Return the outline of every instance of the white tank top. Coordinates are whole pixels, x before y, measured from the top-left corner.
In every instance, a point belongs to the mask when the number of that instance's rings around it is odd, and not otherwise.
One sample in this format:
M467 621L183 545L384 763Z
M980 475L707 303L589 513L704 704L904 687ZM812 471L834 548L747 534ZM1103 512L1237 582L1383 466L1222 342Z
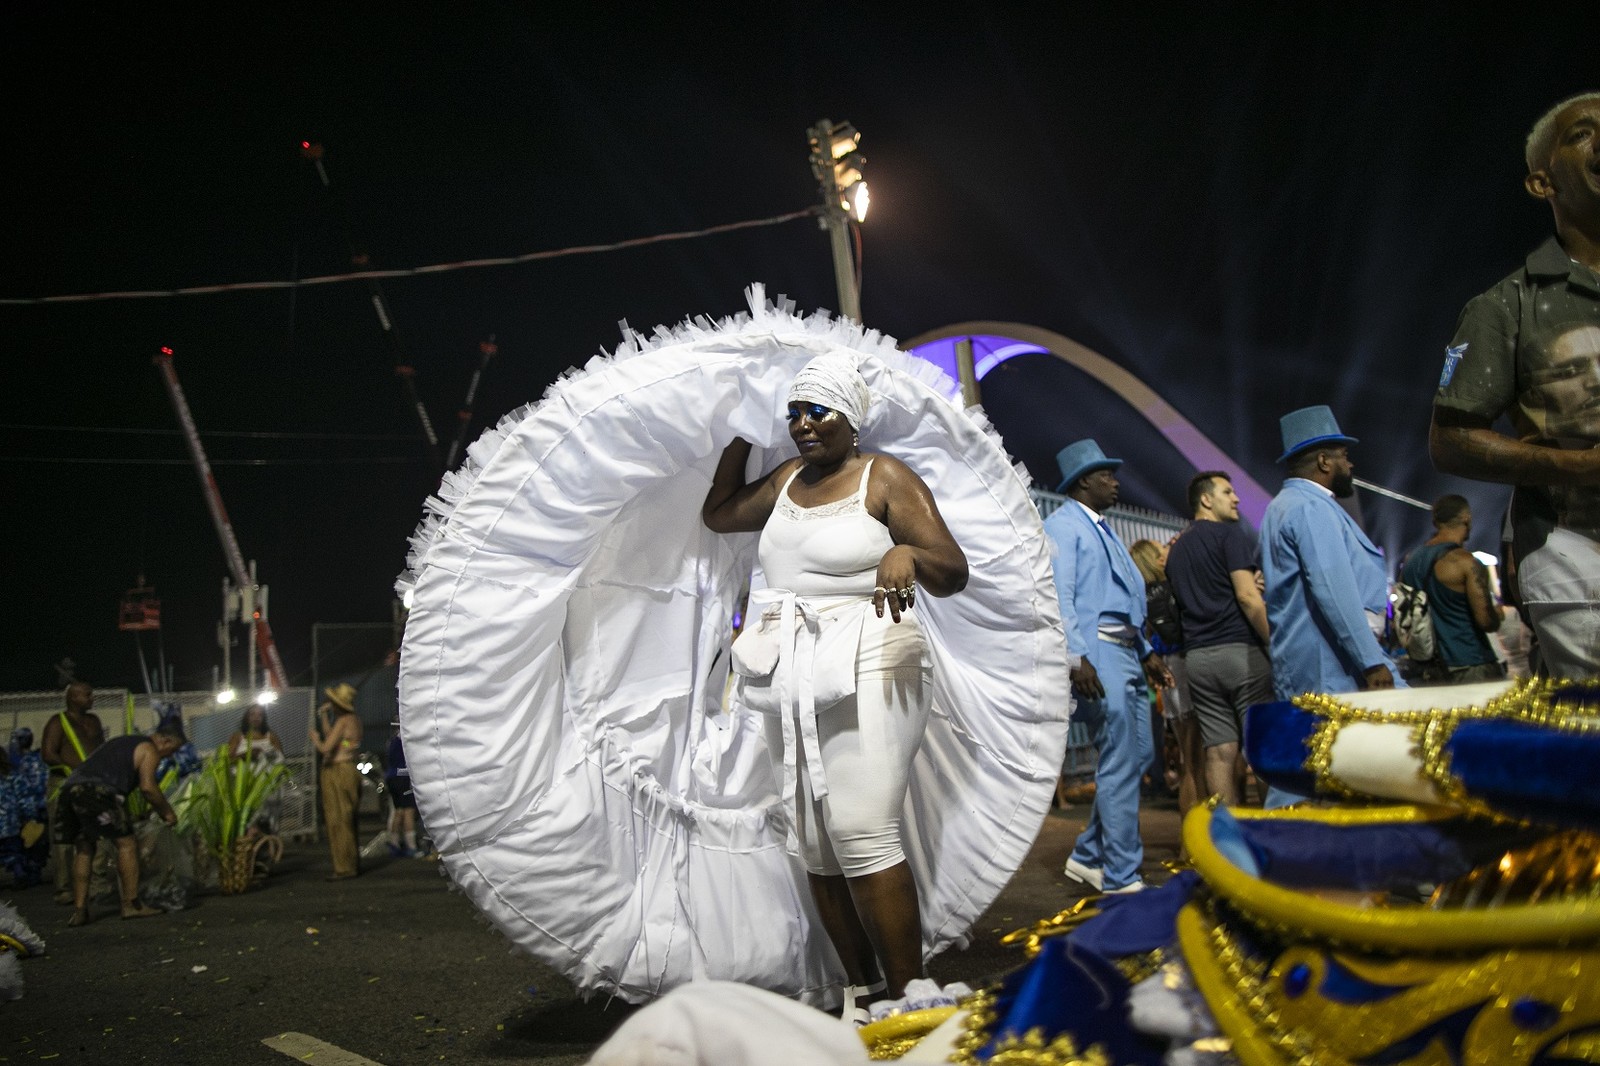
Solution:
M789 589L801 597L873 596L878 563L895 544L886 526L868 513L865 502L873 459L866 460L857 491L845 499L808 508L797 505L788 494L799 468L785 482L773 511L761 533L757 556L769 587Z

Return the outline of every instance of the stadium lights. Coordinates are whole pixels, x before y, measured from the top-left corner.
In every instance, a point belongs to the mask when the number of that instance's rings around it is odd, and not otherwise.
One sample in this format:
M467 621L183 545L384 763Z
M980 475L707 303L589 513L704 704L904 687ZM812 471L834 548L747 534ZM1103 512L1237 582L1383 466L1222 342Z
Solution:
M851 215L859 222L865 219L869 202L864 174L866 159L859 151L860 135L848 121L836 126L824 119L809 131L811 146L813 171L821 184L825 203L837 202L841 210Z
M826 118L808 130L811 169L820 186L823 209L818 223L830 234L840 314L860 321L858 264L850 251L849 227L852 218L857 224L865 220L870 200L864 175L866 159L859 151L860 135L848 121L836 125Z

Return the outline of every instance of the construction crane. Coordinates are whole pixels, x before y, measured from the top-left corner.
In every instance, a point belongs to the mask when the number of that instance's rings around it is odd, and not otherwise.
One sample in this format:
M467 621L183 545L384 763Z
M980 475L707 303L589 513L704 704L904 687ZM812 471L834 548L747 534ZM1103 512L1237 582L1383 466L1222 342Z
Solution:
M458 431L446 455L445 466L446 471L455 469L456 461L465 449L472 422L474 404L483 373L490 361L499 352L495 337L492 333L487 340L479 344L480 361L471 376L463 405L458 411Z
M382 287L376 278L366 277L365 284L381 330L389 345L395 362L394 373L401 383L408 401L416 415L429 458L437 474L443 471L439 437L417 387L415 366L398 328ZM313 165L322 188L344 233L350 264L363 270L371 264L368 254L357 242L352 227L333 195L334 190L324 160L324 147L304 139L300 144L301 157Z
M255 589L253 570L246 565L184 394L173 365L173 349L163 346L153 360L161 373L195 467L207 505L226 558L234 585L244 593ZM256 647L267 674L269 686L276 691L287 688L286 674L263 608L265 601L250 599L247 609Z

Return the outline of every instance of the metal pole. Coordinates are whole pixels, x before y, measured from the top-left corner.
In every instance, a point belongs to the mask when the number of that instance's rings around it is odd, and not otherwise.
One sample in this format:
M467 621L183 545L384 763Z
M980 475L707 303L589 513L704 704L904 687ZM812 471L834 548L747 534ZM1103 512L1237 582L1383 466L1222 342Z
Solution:
M1357 478L1352 478L1353 484L1359 487L1394 500L1404 503L1422 510L1431 511L1432 505L1421 500L1400 493L1382 486Z
M834 134L843 127L834 125L829 119L823 119L808 131L812 146L811 165L820 186L824 210L818 224L829 232L840 314L861 322L859 294L855 281L854 263L850 246L849 217L841 201L841 193L835 177L832 144Z
M407 349L398 331L384 292L377 278L365 278L370 300L382 332L388 342L395 359L394 373L401 381L406 397L417 417L430 461L442 471L439 439L415 381L416 371ZM328 172L323 161L324 147L307 141L301 144L301 157L313 163L320 183L344 233L352 264L363 270L370 265L369 256L357 244L347 216L336 201Z
M237 540L223 504L220 493L199 437L197 428L176 375L170 348L155 355L154 362L161 373L197 472L213 523L235 584L241 588L251 583ZM286 675L269 627L262 624L256 635L274 689L287 688Z
M250 638L248 644L249 648L247 660L247 678L248 698L254 701L254 695L259 689L256 648L260 613L257 595L258 586L255 560L249 560L250 583L244 595L243 605L248 621Z
M855 284L853 259L849 245L849 224L847 215L839 205L836 195L832 207L822 218L822 223L829 231L833 263L841 314L856 321L861 321L859 294Z
M964 337L957 340L955 346L958 374L964 406L969 407L978 406L981 402L972 349L972 341L970 337Z
M231 618L233 606L233 598L231 590L231 582L225 577L222 581L222 617L218 627L218 636L222 659L223 679L222 684L225 689L232 689L231 666Z
M491 334L488 340L479 343L480 360L470 379L464 403L458 413L458 431L447 452L445 463L445 470L453 470L457 458L464 450L471 424L476 395L483 373L490 361L498 351L495 335Z

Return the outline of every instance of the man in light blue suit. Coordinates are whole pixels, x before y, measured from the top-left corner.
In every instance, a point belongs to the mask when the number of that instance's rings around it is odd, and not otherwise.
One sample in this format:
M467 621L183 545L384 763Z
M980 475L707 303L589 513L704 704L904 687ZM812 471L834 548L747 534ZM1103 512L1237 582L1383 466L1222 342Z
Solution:
M1115 470L1122 460L1107 458L1095 440L1085 438L1059 451L1057 459L1064 478L1057 490L1069 497L1043 524L1055 547L1054 574L1068 646L1073 691L1078 700L1074 718L1088 725L1098 752L1096 796L1088 825L1077 841L1064 871L1072 879L1109 894L1136 892L1144 888L1139 872L1143 854L1138 818L1141 778L1154 753L1147 682L1165 687L1174 684L1162 658L1151 650L1144 637L1145 587L1134 561L1101 516L1119 498Z
M1353 495L1353 467L1347 446L1358 441L1342 433L1329 407L1321 405L1293 411L1280 421L1288 478L1265 512L1260 530L1275 695L1284 701L1307 692L1338 693L1403 685L1377 638L1386 617L1388 589L1382 554L1336 499ZM1270 808L1301 798L1272 788L1265 803Z

